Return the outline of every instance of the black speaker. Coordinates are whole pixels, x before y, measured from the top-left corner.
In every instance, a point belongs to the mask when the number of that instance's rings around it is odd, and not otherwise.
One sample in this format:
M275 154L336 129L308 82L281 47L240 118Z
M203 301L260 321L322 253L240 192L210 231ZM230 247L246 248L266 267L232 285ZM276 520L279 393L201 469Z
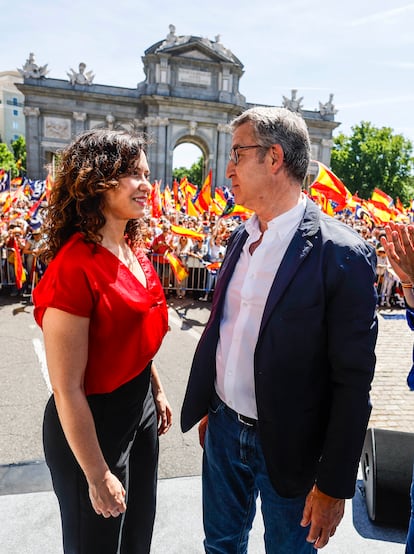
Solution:
M361 465L365 490L365 499L369 518L376 523L394 524L400 526L407 526L410 515L410 490L413 472L414 452L414 434L412 433L370 428L366 433L361 459Z

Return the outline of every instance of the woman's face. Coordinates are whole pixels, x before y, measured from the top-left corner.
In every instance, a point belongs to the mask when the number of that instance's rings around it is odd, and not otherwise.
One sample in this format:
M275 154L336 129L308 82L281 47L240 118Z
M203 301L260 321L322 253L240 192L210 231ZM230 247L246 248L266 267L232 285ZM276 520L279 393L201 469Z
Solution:
M135 165L134 169L130 174L120 177L117 187L109 190L104 193L104 207L103 211L107 219L111 218L126 221L130 219L137 219L144 216L148 198L151 191L151 185L148 179L150 174L149 168L145 154L142 152Z

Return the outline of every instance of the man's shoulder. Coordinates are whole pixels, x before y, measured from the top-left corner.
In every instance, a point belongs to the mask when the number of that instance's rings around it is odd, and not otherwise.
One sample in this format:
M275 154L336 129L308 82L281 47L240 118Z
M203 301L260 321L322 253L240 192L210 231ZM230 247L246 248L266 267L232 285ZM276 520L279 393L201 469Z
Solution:
M353 227L341 221L334 217L323 214L320 220L320 227L323 237L336 243L345 245L348 244L349 246L356 245L366 246L368 249L372 247Z

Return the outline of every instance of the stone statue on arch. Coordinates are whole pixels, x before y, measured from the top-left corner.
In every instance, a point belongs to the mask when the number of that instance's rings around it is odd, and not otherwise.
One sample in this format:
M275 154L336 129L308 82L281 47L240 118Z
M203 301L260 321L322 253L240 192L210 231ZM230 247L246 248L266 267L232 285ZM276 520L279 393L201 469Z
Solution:
M47 64L40 66L35 62L35 57L33 52L31 52L28 58L25 63L21 69L18 68L18 72L25 78L30 78L37 79L44 78L49 72L47 69Z
M79 68L78 72L70 68L71 73L67 73L71 84L73 85L77 84L82 85L91 85L95 76L92 71L85 72L86 68L86 64L82 62L79 64Z

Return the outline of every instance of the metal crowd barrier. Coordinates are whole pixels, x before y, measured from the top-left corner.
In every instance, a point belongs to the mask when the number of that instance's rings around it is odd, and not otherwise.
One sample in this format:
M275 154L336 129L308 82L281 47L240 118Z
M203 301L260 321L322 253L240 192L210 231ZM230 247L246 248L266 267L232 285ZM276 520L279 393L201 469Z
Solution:
M187 256L181 260L188 272L188 276L180 282L176 278L168 261L161 255L150 253L148 255L154 266L163 287L166 292L175 292L180 295L186 292L211 292L214 290L215 278L215 274L208 271L204 262L195 257ZM8 259L13 252L12 248L1 247L0 280L0 287L11 287L15 285L14 265Z
M176 278L169 262L165 259L163 255L151 253L148 255L160 279L162 285L165 291L174 291L178 294L185 292L213 292L215 283L215 272L211 273L206 267L206 263L199 259L189 255L180 259L188 272L188 276L179 282Z
M0 249L1 258L0 265L0 287L7 286L13 286L15 283L15 277L13 264L8 261L9 256L13 253L13 249L7 248L2 246Z

